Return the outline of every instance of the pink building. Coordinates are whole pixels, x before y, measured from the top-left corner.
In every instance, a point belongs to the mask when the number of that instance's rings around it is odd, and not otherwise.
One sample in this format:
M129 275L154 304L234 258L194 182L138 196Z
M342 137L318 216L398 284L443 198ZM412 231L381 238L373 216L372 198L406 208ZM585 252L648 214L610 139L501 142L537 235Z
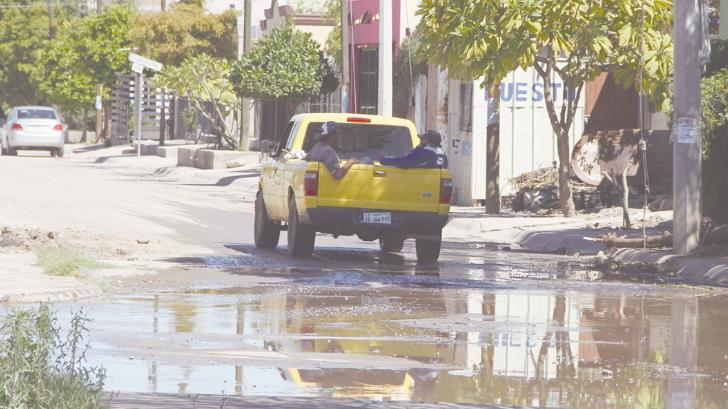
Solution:
M350 13L349 31L348 36L350 63L349 111L370 114L377 114L378 70L379 30L379 0L348 0ZM414 13L419 2L404 0L392 0L392 39L393 55L396 60L401 42L404 38L404 28L408 26L402 22L403 14L409 22L411 16L413 21L410 27L414 28Z

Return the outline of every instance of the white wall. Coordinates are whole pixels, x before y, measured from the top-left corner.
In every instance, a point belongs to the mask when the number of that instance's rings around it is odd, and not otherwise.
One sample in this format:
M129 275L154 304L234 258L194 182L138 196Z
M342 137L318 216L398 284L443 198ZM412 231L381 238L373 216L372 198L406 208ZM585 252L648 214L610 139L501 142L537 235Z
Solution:
M557 148L555 141L555 135L552 129L543 98L543 83L533 69L515 71L502 81L500 91L500 184L501 196L513 193L513 188L509 180L525 172L551 166L554 161L558 161ZM584 131L584 96L582 92L574 122L570 131L570 145L572 148ZM552 80L557 92L553 93L558 114L563 102L562 93L563 82L555 73Z

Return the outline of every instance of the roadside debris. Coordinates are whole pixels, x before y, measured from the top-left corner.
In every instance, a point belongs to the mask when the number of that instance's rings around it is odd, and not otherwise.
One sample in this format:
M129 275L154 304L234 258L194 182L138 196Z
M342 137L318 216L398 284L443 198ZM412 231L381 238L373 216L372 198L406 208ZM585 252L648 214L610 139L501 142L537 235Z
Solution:
M655 235L647 236L645 240L641 237L634 237L618 236L614 234L605 235L598 239L604 243L607 248L642 248L646 246L646 248L660 248L672 246L672 234L668 232L665 232L661 235Z
M554 167L547 167L530 172L526 172L510 180L516 192L515 196L505 203L503 207L509 207L514 211L522 211L537 212L547 210L559 210L558 179L558 170ZM573 179L570 183L577 210L601 208L603 203L599 189Z

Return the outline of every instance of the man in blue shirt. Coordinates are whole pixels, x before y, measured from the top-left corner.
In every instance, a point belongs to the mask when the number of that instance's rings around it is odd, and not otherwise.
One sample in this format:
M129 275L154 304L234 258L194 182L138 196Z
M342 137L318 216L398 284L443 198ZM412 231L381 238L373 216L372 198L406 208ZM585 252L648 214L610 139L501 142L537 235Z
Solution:
M394 158L384 158L380 161L382 165L403 168L435 168L446 169L448 165L447 157L441 147L441 135L436 131L432 130L428 130L425 134L419 135L421 143L408 154L402 157Z

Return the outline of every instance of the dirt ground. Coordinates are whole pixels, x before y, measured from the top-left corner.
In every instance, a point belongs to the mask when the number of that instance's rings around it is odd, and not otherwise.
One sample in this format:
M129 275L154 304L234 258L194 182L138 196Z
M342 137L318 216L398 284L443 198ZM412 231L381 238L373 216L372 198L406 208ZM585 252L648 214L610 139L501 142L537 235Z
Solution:
M0 285L0 300L11 301L53 300L110 290L116 281L125 277L153 274L171 266L164 259L189 254L199 255L213 254L219 243L230 239L244 227L235 221L236 216L252 212L252 202L255 192L255 164L230 170L208 171L176 167L174 161L157 157L137 157L124 153L123 147L94 150L87 150L77 145L64 159L55 159L40 153L22 153L17 157L0 156L0 174L4 175L0 192L0 264L11 278ZM48 277L33 265L33 251L46 246L73 248L106 265L103 269L84 271L86 278Z

